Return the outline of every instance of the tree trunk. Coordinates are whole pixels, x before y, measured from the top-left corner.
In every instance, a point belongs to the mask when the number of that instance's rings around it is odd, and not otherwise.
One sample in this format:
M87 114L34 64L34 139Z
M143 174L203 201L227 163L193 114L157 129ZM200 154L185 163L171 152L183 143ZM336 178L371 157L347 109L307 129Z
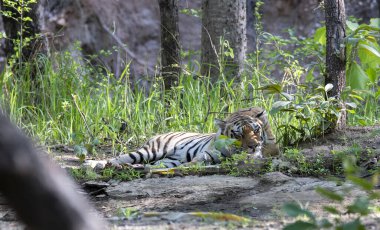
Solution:
M94 214L93 210L89 206L74 188L74 184L63 172L60 168L48 161L47 156L44 158L35 150L28 140L17 128L13 126L5 115L0 110L0 191L6 198L9 203L15 210L23 222L31 229L46 229L79 230L92 229L96 230L105 229L103 225Z
M343 40L346 35L345 28L345 11L344 0L324 0L325 9L326 31L326 36L327 40L326 47L326 73L325 84L331 83L334 86L332 90L328 92L328 96L337 98L338 100L341 99L341 94L346 84L346 75L345 71L346 65L346 51ZM344 129L346 122L346 118L347 114L343 105L342 106L341 114L337 121L335 129Z
M180 51L179 31L178 22L178 0L158 0L159 4L160 11L161 27L161 74L164 80L164 84L165 90L169 89L173 86L177 85L179 76L181 71L180 64L181 64Z
M213 80L217 80L222 73L229 78L239 78L243 70L247 44L246 31L246 0L203 0L202 7L201 61L201 74L205 76L210 76ZM220 46L224 44L220 44L221 38L229 43L229 46L233 49L234 57L224 56L224 54L220 52L222 47L227 52L227 47Z
M5 50L5 40L4 38L0 38L0 75L2 74L5 69L7 61ZM0 15L0 34L5 35L4 25L2 17ZM2 8L0 3L0 13Z
M256 30L255 26L256 22L255 10L256 6L256 0L246 0L246 8L247 26L246 24L247 30L246 29L247 37L247 43L250 44L250 45L247 51L250 52L255 51L254 48L256 45L256 36L257 38Z

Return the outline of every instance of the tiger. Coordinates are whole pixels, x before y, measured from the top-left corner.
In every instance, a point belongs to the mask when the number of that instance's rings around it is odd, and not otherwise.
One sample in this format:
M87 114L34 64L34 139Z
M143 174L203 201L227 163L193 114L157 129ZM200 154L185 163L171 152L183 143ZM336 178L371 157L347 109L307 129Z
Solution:
M246 115L254 118L258 118L262 123L262 125L264 132L265 137L264 138L264 142L262 152L264 156L269 157L274 157L279 155L280 154L280 150L276 140L276 138L272 131L269 121L268 116L265 110L259 107L255 107L251 108L241 109L236 112L231 114L229 118L227 119L230 123L239 120L240 115ZM249 140L253 138L249 136L253 134L249 134L244 136L244 138L248 140L244 141L243 140L243 145Z
M180 165L201 162L212 164L219 164L223 158L229 157L237 152L236 149L216 149L213 143L222 136L237 140L241 143L241 147L256 158L261 158L265 156L274 156L279 154L279 150L276 144L276 140L270 127L266 111L258 107L253 108L243 109L233 113L225 120L215 119L215 125L219 128L216 133L173 132L162 134L155 136L149 140L140 148L135 151L112 158L107 161L87 161L88 164L103 168L107 165L119 167L122 165L135 164L150 164L159 165L168 168L176 167Z

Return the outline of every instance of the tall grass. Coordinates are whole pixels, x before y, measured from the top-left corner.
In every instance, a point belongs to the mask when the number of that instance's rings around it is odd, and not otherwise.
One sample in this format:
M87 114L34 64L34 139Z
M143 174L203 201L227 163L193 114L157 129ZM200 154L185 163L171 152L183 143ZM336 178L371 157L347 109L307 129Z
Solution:
M257 79L250 79L245 76L237 86L232 82L221 81L211 84L208 78L201 78L188 75L182 75L178 86L166 92L162 92L162 81L157 77L148 93L130 86L128 67L121 78L117 79L111 74L97 68L82 64L84 60L74 60L69 53L62 53L55 57L53 61L41 55L35 62L26 64L20 69L16 71L7 70L1 78L1 104L13 120L32 136L38 138L41 143L51 144L56 143L63 143L70 144L80 142L87 142L97 139L101 141L118 137L125 141L131 138L137 143L155 134L170 131L179 131L210 132L214 131L213 122L214 117L224 118L226 114L243 107L256 106L270 107L261 92L253 89L257 83ZM31 66L36 64L38 71L35 75L35 80L29 79ZM120 137L119 129L122 123L126 123L126 132Z
M299 74L304 73L300 66L292 66L295 62L281 59L271 60L271 56L267 59L261 58L259 63L254 63L248 59L248 68L239 81L229 81L224 78L212 83L209 78L183 73L177 86L166 92L162 92L163 84L162 79L153 77L151 89L147 91L141 90L137 87L132 87L129 78L129 70L128 65L120 78L116 78L101 67L88 65L84 59L74 59L69 52L56 54L52 59L41 55L31 63L24 63L21 69L6 70L0 78L1 90L0 100L1 106L19 126L23 128L28 134L44 144L62 143L67 144L94 143L126 143L135 146L140 144L153 134L176 131L212 132L216 130L213 124L214 118L225 118L228 114L241 108L259 106L271 111L273 103L282 97L277 94L265 94L265 91L259 90L260 86L272 84L277 81L265 77L273 72L278 71L273 63L281 63L282 68L288 66L287 71L293 71ZM303 129L319 125L321 120L320 115L311 110L306 113L308 125L302 124L298 118L297 111L280 113L269 116L272 127L282 144L288 144L293 142L304 135L312 135L312 129L289 134L289 130ZM351 124L357 124L359 118L365 117L367 125L379 122L379 108L365 100L357 109L356 115L350 117ZM304 103L314 91L306 90L302 87L293 104ZM293 81L283 80L290 75L286 75L277 83L296 91L298 86ZM30 70L37 70L33 75L35 79L30 79L32 75ZM257 56L252 60L259 60ZM188 64L185 68L191 68Z

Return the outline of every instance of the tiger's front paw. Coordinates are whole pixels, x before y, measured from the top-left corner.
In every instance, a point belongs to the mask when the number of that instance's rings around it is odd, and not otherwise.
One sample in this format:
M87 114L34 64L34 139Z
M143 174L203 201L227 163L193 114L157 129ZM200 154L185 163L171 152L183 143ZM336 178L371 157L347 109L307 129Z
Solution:
M251 158L255 159L259 159L263 158L263 155L261 149L257 149L253 150L252 149L248 150L248 155L252 157Z

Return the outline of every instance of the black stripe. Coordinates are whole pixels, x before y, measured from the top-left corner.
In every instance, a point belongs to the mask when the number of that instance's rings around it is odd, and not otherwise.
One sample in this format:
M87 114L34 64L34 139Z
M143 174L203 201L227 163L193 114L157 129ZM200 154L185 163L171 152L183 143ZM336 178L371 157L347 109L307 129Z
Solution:
M200 147L200 144L196 145L199 146L193 151L192 160L198 151ZM190 150L189 149L189 151L190 151Z
M228 156L223 153L223 151L220 152L223 157L227 158Z
M170 141L174 138L178 136L182 135L182 133L175 133L177 134L173 135L170 137L169 137L168 141L167 139L163 149L163 157L165 157L167 153L167 149Z
M238 120L234 122L233 121L233 125L238 126L240 126L240 120Z
M171 163L173 167L177 167L177 164L174 162L169 162Z
M202 140L197 140L197 142L192 146L188 149L187 154L187 161L190 162L198 152L200 148L202 145L202 144L205 140L204 141L205 137L205 136L201 136ZM191 154L191 150L194 149L195 147L195 149L192 153L192 157ZM206 139L210 137L208 137L206 136ZM191 141L192 142L195 140ZM209 141L208 139L207 141ZM189 159L190 157L190 161Z
M151 163L152 161L153 163L156 159L157 155L157 148L156 150L155 145L156 141L152 141L151 149L152 155Z
M187 151L186 156L187 162L190 162L191 160L191 156L189 151Z
M134 153L137 153L139 155L140 159L141 160L137 163L143 163L144 159L144 154L138 150Z
M183 145L180 149L181 150L188 146L190 144L194 141L195 141L201 138L203 138L206 136L200 136L202 135L198 134L194 136L187 137L181 140L183 140L192 138L194 138L190 140Z
M133 159L132 165L133 164L135 164L137 159L136 158L134 155L134 153L129 153L129 157L132 159Z
M142 149L146 151L147 159L143 161L146 161L148 164L150 160L150 152L151 152L148 148L150 147L147 145L144 146L140 149Z
M262 112L256 115L256 118L258 118L264 114L265 110L262 111Z
M157 143L157 147L156 154L154 158L154 161L160 160L164 158L165 156L161 151L160 153L160 148L162 141L163 143L162 139L164 139L168 136L172 134L173 133L168 133L167 135L163 134L159 136L158 136L156 140L154 140L152 141Z
M209 142L213 140L215 136L210 136L208 140L207 139L201 147L202 150L206 144L207 145L209 143L211 143Z
M157 142L157 150L160 151L161 140L160 142L160 140L162 136L158 137L158 138L156 142ZM164 158L162 156L158 159L157 160ZM157 154L155 159L156 161L157 156Z
M207 154L210 156L211 160L212 165L213 164L216 164L216 162L213 156L212 157L212 153L211 155L210 153L206 151L206 155Z
M177 158L170 156L168 157L164 157L167 159L173 160L177 160Z
M178 143L187 138L184 138L182 139L177 140L174 144L174 148L173 153L175 155L177 148ZM178 134L178 138L183 135L188 134L184 132L182 132L182 134L181 132L179 136ZM186 137L188 138L190 137Z

